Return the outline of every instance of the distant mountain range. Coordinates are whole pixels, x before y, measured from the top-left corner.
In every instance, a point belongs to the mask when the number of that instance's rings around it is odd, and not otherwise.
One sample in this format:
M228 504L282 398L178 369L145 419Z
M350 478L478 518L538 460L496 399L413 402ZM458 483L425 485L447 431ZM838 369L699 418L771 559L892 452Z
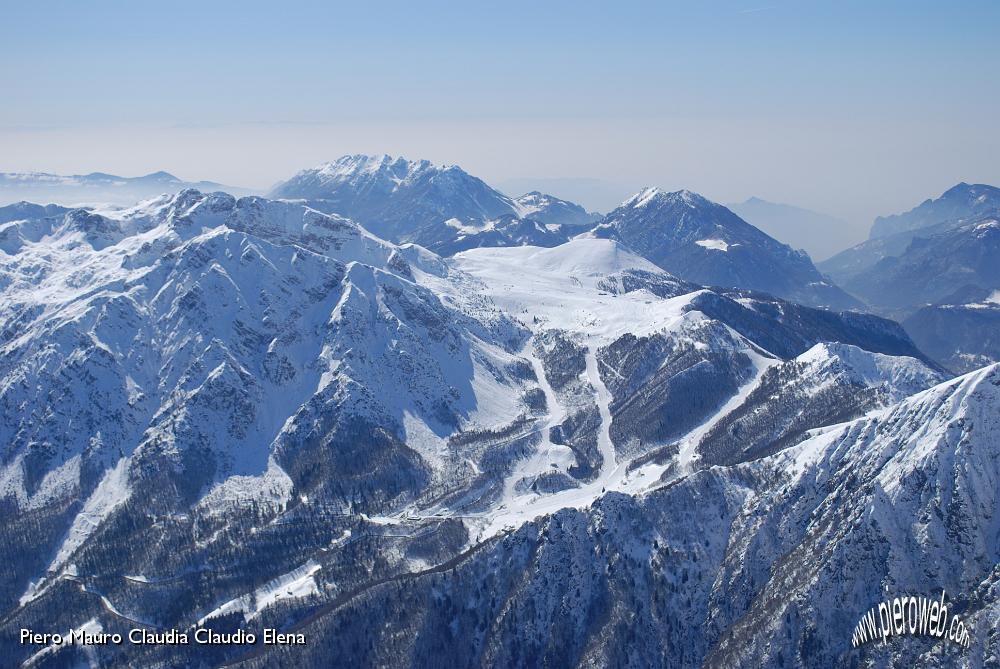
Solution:
M590 211L606 212L616 207L631 194L632 189L623 185L596 178L577 177L541 177L527 178L518 177L501 180L494 185L505 193L520 193L539 191L554 194L561 198L580 203Z
M532 245L552 248L591 228L595 236L614 238L666 270L695 283L760 290L807 304L841 309L859 306L858 302L818 274L808 257L774 240L723 207L694 194L685 195L682 202L665 193L647 197L647 192L639 193L606 217L586 212L581 206L535 191L512 199L456 166L438 166L426 161L414 161L386 156L351 155L303 172L276 186L270 196L302 201L311 207L350 218L383 237L398 243L414 242L445 256L473 248Z
M877 218L873 224L869 240L849 248L819 264L822 270L828 273L836 280L846 285L855 277L869 271L885 258L902 256L916 237L926 238L953 228L959 228L977 219L996 215L1000 208L1000 189L982 184L972 185L962 183L955 186L936 199L929 199L908 212L892 216Z
M991 333L998 320L998 306L989 297L1000 290L1000 189L982 184L971 185L962 183L948 190L938 198L927 200L907 213L875 219L870 240L842 252L818 265L849 292L861 298L872 308L903 321L914 340L948 367L957 371L969 371L989 362L1000 360L1000 351Z
M795 206L771 202L755 197L751 197L745 201L727 205L728 208L745 220L769 235L797 249L803 249L815 260L825 259L851 245L857 239L846 222L831 216Z
M969 184L962 182L944 192L939 198L929 199L907 212L875 219L870 235L871 239L885 238L901 232L910 232L926 228L947 221L957 222L977 216L989 214L1000 209L1000 188L983 184Z
M663 192L652 198L645 191L633 197L605 218L576 204L535 190L513 199L456 166L440 166L425 160L411 161L401 157L348 155L295 175L273 187L270 197L301 202L315 210L348 218L381 237L396 243L414 242L446 257L472 248L532 245L552 248L592 229L597 236L615 238L670 272L695 283L760 290L811 305L841 309L858 307L859 303L817 272L808 257L782 244L722 206L691 193L678 200ZM115 204L178 191L190 185L164 172L131 179L97 173L67 178L40 174L8 176L11 190L18 183L22 194L44 186L59 192L49 199L59 203L76 199L103 200ZM794 217L798 213L756 199L746 203L759 214L764 209ZM195 188L204 191L238 191L216 183L200 183ZM17 210L9 208L2 215L12 218Z
M75 205L83 203L104 203L127 205L162 194L172 194L187 188L193 188L205 191L224 191L237 196L249 194L249 190L206 181L192 182L184 181L166 172L161 171L138 177L124 177L97 172L84 175L60 175L36 172L12 173L0 173L0 205L23 200L64 205Z
M858 307L860 303L822 276L806 254L779 242L745 221L725 207L689 191L666 192L650 187L635 195L605 217L594 229L593 234L598 237L616 239L664 269L682 278L699 284L754 289L806 304L842 309Z
M904 235L911 236L905 247L895 255L887 255L864 271L855 274L844 281L845 288L877 307L900 310L948 300L958 292L972 288L987 289L1000 289L1000 210L991 215L965 220L961 224L949 223L909 232L904 232L872 242L894 240Z

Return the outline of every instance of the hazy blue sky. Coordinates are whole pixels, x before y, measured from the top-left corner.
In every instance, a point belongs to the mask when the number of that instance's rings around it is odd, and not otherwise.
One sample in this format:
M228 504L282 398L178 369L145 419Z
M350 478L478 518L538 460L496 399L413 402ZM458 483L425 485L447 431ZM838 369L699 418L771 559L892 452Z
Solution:
M385 152L457 164L495 184L523 177L598 179L625 193L646 185L692 188L724 203L753 195L822 210L867 227L872 216L909 207L961 180L1000 183L1000 47L1000 2L778 2L506 2L500 3L408 2L13 2L3 0L0 34L0 170L103 171L132 175L162 169L187 177L263 188L301 169L349 152Z

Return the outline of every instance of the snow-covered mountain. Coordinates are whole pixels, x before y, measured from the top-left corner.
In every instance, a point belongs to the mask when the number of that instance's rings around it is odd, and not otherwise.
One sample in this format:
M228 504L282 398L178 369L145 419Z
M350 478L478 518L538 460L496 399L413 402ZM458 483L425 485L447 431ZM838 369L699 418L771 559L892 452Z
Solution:
M226 186L208 181L186 182L166 172L161 171L138 177L124 177L97 172L83 175L60 175L38 172L0 173L0 206L20 201L47 202L63 205L75 206L81 203L102 203L122 205L130 205L140 200L163 194L173 194L188 188L210 191L224 191L237 196L249 194L249 189Z
M726 205L729 209L748 222L774 238L797 249L803 249L815 260L825 259L853 244L857 239L846 222L831 216L792 205L772 202L756 197L752 197L744 201Z
M124 208L71 209L20 207L0 227L0 522L0 653L15 662L116 666L273 665L427 665L444 655L505 667L556 664L726 666L840 659L852 626L889 576L931 586L935 576L863 550L884 541L913 560L947 529L972 549L932 553L947 570L948 592L973 592L999 550L988 511L996 507L995 464L995 368L916 394L944 379L897 323L866 314L809 307L744 288L708 288L668 273L620 240L583 235L556 246L471 247L445 259L421 246L384 241L351 220L302 203L187 190ZM133 627L191 632L198 627L308 633L305 647L171 645L68 647L22 645L15 640L20 628L125 632ZM927 521L910 535L878 530L894 500ZM721 217L715 240L734 245L758 240L759 231L730 232ZM847 564L860 580L808 579L813 570L839 574ZM823 606L841 600L859 607L830 622ZM997 600L986 594L977 603L986 622ZM746 639L762 628L773 643Z
M429 569L411 578L393 578L347 595L295 628L318 642L281 652L275 649L245 656L250 667L267 667L281 658L301 666L317 666L330 656L358 666L429 662L431 657L475 658L477 664L512 666L842 667L855 666L989 667L1000 651L995 624L1000 613L997 526L1000 450L1000 369L996 365L942 384L856 420L813 433L809 438L776 454L739 465L703 469L671 478L640 497L608 493L587 509L565 509L525 525L480 549L462 553L441 570ZM950 617L958 614L970 633L970 647L918 634L852 647L853 628L868 610L895 597L913 595L938 601L944 591Z
M41 205L22 201L4 206L0 206L0 224L13 221L35 219L64 214L70 209L55 204Z
M424 228L418 236L418 242L439 255L450 256L462 251L474 248L487 247L528 246L553 247L566 242L575 230L555 224L545 224L532 218L523 218L510 214L494 219L485 220L477 224L466 224L454 218L446 221L444 228Z
M438 273L440 261L417 247L401 249L372 236L348 220L287 203L186 191L122 212L69 211L64 217L8 223L2 275L4 309L0 440L7 445L4 491L28 506L64 496L98 494L113 465L133 483L148 476L173 478L180 500L193 499L234 476L265 476L283 462L280 480L333 503L363 507L385 495L404 497L432 481L445 438L457 429L512 420L519 416L520 370L512 354L525 332L476 296L454 296L464 311L448 306L420 284L421 264ZM394 454L346 489L328 490L336 476L317 478L316 449L343 430L359 431L388 430L378 441ZM383 475L398 483L375 491L371 484ZM492 393L494 402L476 402L475 392ZM371 445L358 458L375 458L379 451ZM507 398L492 387L507 384ZM58 396L58 411L48 410Z
M556 225L570 227L588 226L594 223L602 217L598 214L588 212L580 205L545 194L538 191L531 191L513 200L518 208L518 215L522 218L529 218L546 225Z
M3 223L0 259L0 491L7 513L1 527L4 628L51 626L111 630L138 624L184 629L195 624L288 627L336 608L350 593L437 569L496 546L514 527L535 528L534 519L656 489L661 481L718 461L704 439L730 412L758 412L759 385L779 383L784 401L806 414L783 425L782 446L791 447L816 428L866 413L899 396L940 380L897 324L871 316L814 309L743 290L705 289L672 276L613 240L582 237L556 247L476 248L446 261L420 247L384 242L349 220L294 202L186 191L125 209L19 209L25 217ZM92 651L102 664L223 662L241 649L153 646L114 656ZM31 649L1 641L6 656L26 659ZM76 650L46 652L68 661Z
M916 359L869 352L847 344L819 343L799 356L771 367L741 405L729 413L704 434L697 448L705 462L732 464L758 459L798 442L816 425L834 424L874 409L882 408L944 380L944 375L931 369Z
M726 208L690 191L665 192L655 188L647 188L626 201L598 224L593 233L598 237L616 239L664 269L686 280L705 285L745 288L762 291L806 304L841 309L860 306L859 302L842 291L819 273L807 255L773 239Z
M311 169L304 170L272 189L271 197L306 200L317 207L349 217L365 226L374 233L387 239L412 239L422 229L433 225L444 226L446 221L453 219L463 224L477 224L509 214L517 214L517 207L512 199L491 188L484 182L453 165L439 166L426 160L410 161L402 157L349 155Z
M454 165L438 166L426 160L410 161L402 157L350 155L297 174L271 191L271 197L303 200L311 207L351 218L383 238L398 242L414 242L445 255L480 246L557 245L567 240L567 234L561 228L585 225L594 217L577 205L540 193L530 193L514 200Z
M508 193L527 193L537 191L554 194L561 198L578 203L591 211L610 211L630 195L633 189L604 179L589 177L536 177L516 177L504 179L495 184L502 191Z

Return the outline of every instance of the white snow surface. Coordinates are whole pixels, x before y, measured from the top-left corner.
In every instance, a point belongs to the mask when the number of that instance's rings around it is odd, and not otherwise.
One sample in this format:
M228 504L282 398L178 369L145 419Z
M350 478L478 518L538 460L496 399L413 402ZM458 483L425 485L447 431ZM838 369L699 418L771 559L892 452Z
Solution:
M991 437L1000 427L1000 415L995 410L1000 404L1000 364L994 364L923 390L892 405L850 422L816 431L812 437L791 448L771 456L769 460L788 464L789 470L803 475L821 469L825 460L879 461L879 482L892 499L903 493L901 485L908 473L918 469L929 469L925 463L932 458L954 459L956 450L961 449L975 460L1000 457L996 440ZM984 481L980 492L997 500L998 481ZM963 470L975 478L974 473L996 470L986 466L977 468L974 461L964 462ZM975 431L965 431L964 426L975 423Z
M25 489L19 456L0 470L0 490L26 505L73 493L80 453L98 440L109 450L131 451L141 442L175 443L178 429L204 432L223 456L222 480L232 475L247 481L271 471L267 489L287 488L269 460L269 447L295 426L294 414L313 396L349 379L367 388L397 388L405 391L380 396L381 409L395 415L415 444L428 443L420 453L434 465L446 434L430 406L439 398L452 403L463 425L497 425L515 417L520 384L487 371L506 367L514 358L501 345L517 333L501 313L475 296L455 296L448 306L420 285L422 276L435 283L450 281L439 259L416 247L398 247L373 236L344 218L319 213L298 203L185 191L124 208L70 212L65 218L24 225L2 266L0 304L11 315L38 307L42 315L10 345L28 349L37 345L48 357L17 368L0 382L0 390L36 387L43 373L37 368L75 363L95 366L89 394L79 385L78 408L82 412L135 410L134 423L126 417L122 434L71 434L65 438L76 442L29 497ZM218 430L218 416L206 410L220 394L237 395L243 406L254 406L251 429ZM233 349L248 327L269 333L265 360L247 359ZM422 332L424 320L449 323L439 344ZM270 380L252 369L271 363L287 378ZM228 489L241 486L238 478L225 482ZM93 352L79 352L81 338ZM18 404L34 400L28 395L14 399ZM221 489L214 495L221 499L233 496ZM190 331L192 318L200 323L197 331ZM332 284L340 270L345 278Z
M533 455L518 462L509 476L505 479L502 500L511 500L516 497L515 486L519 481L553 469L565 473L576 463L576 456L568 446L552 443L550 429L565 420L566 412L547 379L541 361L534 353L530 344L522 352L530 361L545 397L549 412L539 429L541 440Z
M717 251L728 252L730 246L726 241L719 239L706 239L695 241L695 244L704 248Z
M597 371L597 362L592 351L587 352L587 378L597 390L597 402L602 421L599 444L604 460L599 476L588 484L546 495L528 494L517 496L507 496L492 510L469 517L471 524L478 529L478 539L484 539L564 508L586 508L603 495L612 491L635 495L642 494L662 485L661 477L669 465L649 463L628 472L628 461L617 461L609 434L611 419L609 407L610 396ZM751 357L755 366L755 374L725 405L681 441L679 458L680 475L691 473L696 444L708 430L723 417L742 403L759 381L765 370L779 360L758 353L750 346L745 352Z
M270 581L254 591L253 596L249 594L227 601L214 609L199 619L197 625L200 626L212 618L236 612L242 612L247 620L251 620L258 616L263 610L279 602L311 596L320 593L314 575L322 568L316 561L310 560L299 567Z
M129 492L126 480L126 471L127 459L123 458L113 468L109 470L76 517L67 535L49 568L50 572L58 569L89 536L108 515L128 498Z
M667 276L663 271L648 261L629 252L613 240L579 237L555 248L519 247L474 249L456 255L452 260L455 267L479 280L467 286L469 291L485 291L498 307L530 324L533 330L556 328L578 333L590 345L606 345L628 332L641 336L667 327L681 318L693 294L665 300L642 290L618 295L606 293L597 287L600 280L622 270L634 269Z
M639 209L654 204L675 201L679 201L685 205L692 208L701 203L707 202L704 197L687 189L671 192L665 191L657 187L646 187L623 202L621 206Z
M849 344L824 342L817 344L797 357L795 361L807 364L811 370L805 375L817 379L824 379L826 384L836 382L841 374L854 383L886 390L891 401L898 401L938 383L943 380L940 374L932 370L922 361L906 356L894 356L870 352Z
M580 236L556 248L519 247L496 249L484 248L463 252L452 258L452 264L477 280L468 290L483 291L502 309L517 316L535 332L553 328L567 331L586 348L586 379L595 390L601 421L598 444L604 461L598 476L590 483L548 494L514 493L514 482L532 473L539 474L551 467L551 448L547 438L548 427L561 421L563 409L554 393L541 382L551 414L543 429L544 440L535 455L519 464L506 483L502 499L489 511L469 518L483 538L566 507L583 508L610 490L639 493L656 484L666 466L652 464L627 473L628 462L619 462L610 439L610 395L599 375L596 349L611 343L626 333L642 336L664 331L682 337L684 327L705 317L698 312L685 311L696 292L670 299L661 299L644 290L612 295L599 288L600 280L625 270L637 270L667 276L661 269L622 248L616 241ZM688 466L697 441L716 421L741 403L766 368L778 361L746 343L745 350L757 368L753 379L711 419L688 437L682 450ZM534 360L538 377L540 366ZM743 338L732 332L738 342Z
M74 633L88 635L98 635L104 632L104 627L97 618L93 618L61 634L64 639L72 638ZM27 659L21 666L26 667L36 666L37 662L47 656L55 653L64 646L51 643L41 648ZM82 653L87 659L87 664L75 666L99 667L98 660L93 647L82 643L79 647Z

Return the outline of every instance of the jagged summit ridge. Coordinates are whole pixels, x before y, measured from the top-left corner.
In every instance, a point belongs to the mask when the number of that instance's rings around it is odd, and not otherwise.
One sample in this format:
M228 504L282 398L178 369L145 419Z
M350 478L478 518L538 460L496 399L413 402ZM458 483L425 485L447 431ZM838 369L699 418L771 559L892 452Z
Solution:
M686 189L675 191L667 191L657 187L645 187L622 203L622 207L638 208L652 206L661 206L672 203L678 202L694 208L700 206L707 206L713 203L699 194Z
M359 154L347 156L299 173L272 189L272 197L304 200L311 206L322 211L340 214L357 221L378 236L396 242L415 242L446 256L474 247L525 245L555 246L568 238L568 230L591 223L595 217L573 203L540 194L513 199L454 165L438 165L426 160L413 161L388 155L368 156Z
M387 154L372 155L358 154L344 156L334 161L323 163L314 168L304 170L298 174L307 174L313 172L331 178L347 178L363 174L389 173L398 179L402 179L407 175L415 174L428 170L439 172L454 170L461 171L459 167L452 165L439 165L425 159L411 161L402 156L394 157Z
M271 190L272 197L308 200L318 208L343 215L358 221L379 236L399 241L415 239L424 227L442 227L447 219L455 218L469 225L517 213L513 200L455 166L438 166L426 160L415 161L383 155L379 156L350 155L299 173Z

